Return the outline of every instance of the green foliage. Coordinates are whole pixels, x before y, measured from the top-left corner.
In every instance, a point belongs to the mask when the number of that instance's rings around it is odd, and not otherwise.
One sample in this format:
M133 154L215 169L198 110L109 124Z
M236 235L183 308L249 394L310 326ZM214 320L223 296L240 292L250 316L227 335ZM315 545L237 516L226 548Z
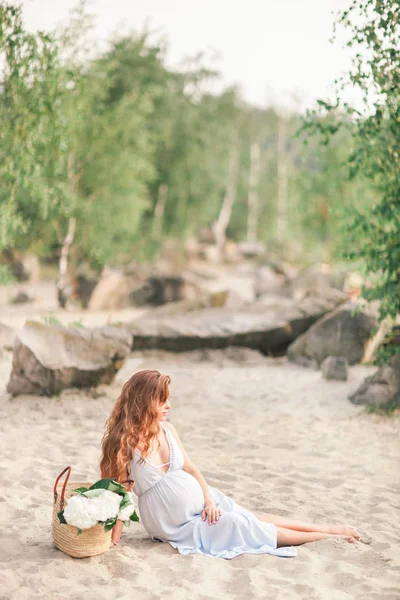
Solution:
M47 315L43 317L42 318L44 323L48 325L53 325L62 326L62 324L57 318L52 315Z
M353 67L346 78L340 81L339 89L343 90L350 84L362 92L363 109L357 111L339 100L335 107L322 102L320 108L327 116L328 122L321 120L321 110L309 114L305 127L313 132L322 131L328 141L339 128L346 128L351 134L352 143L347 158L348 180L353 181L359 176L374 189L374 202L348 206L343 213L343 243L339 255L350 260L361 260L374 285L363 289L363 296L369 300L380 299L380 320L388 315L394 319L400 312L400 98L400 56L399 47L400 25L400 7L397 0L363 0L353 2L348 10L341 14L339 21L351 33L347 45L353 53Z
M378 201L387 161L394 158L397 126L382 107L371 121L354 119L339 107L320 102L321 114L315 113L308 131L306 148L295 135L301 117L290 114L283 143L280 134L282 119L278 108L255 108L244 103L237 88L222 89L218 94L209 93L210 84L220 83L219 73L205 67L205 57L199 54L178 71L165 67L166 41L156 39L147 31L111 39L108 49L92 53L87 34L91 24L82 1L65 29L56 33L29 34L24 28L19 7L5 1L0 8L0 59L5 65L0 90L0 117L5 124L0 135L0 251L8 246L22 250L33 247L41 254L56 253L64 241L71 216L76 220L76 230L70 253L73 264L86 260L99 271L104 265L155 259L166 237L182 241L197 234L202 226L212 224L218 217L229 183L232 148L237 146L239 161L234 204L227 234L237 241L247 237L250 148L256 140L261 152L259 180L256 185L258 197L256 237L270 249L294 246L315 260L330 259L345 215L346 222L350 205L366 217L365 227L371 227L368 217L370 206ZM286 191L283 238L276 228L280 212L278 146L285 157ZM382 148L387 138L391 142L381 166L380 183L371 174L377 170L368 153L372 142ZM345 178L345 166L349 149L352 154L352 180ZM375 134L378 120L382 128L380 137ZM368 169L355 167L370 160ZM363 136L357 135L362 122Z
M82 319L80 319L69 323L69 327L75 327L83 329L85 328L85 326L82 321Z
M0 265L0 287L9 285L12 283L16 281L16 279L11 270L7 265Z
M4 65L0 87L0 117L2 125L0 151L0 177L2 184L0 191L0 248L15 247L25 248L48 227L48 222L56 215L69 212L71 205L71 200L64 174L64 161L65 129L59 108L63 94L58 45L52 36L44 33L30 34L25 31L22 23L21 8L5 3L0 6L0 59Z
M376 414L382 416L391 416L400 409L400 396L398 396L389 401L384 404L378 406L370 405L366 406L366 411L371 414Z

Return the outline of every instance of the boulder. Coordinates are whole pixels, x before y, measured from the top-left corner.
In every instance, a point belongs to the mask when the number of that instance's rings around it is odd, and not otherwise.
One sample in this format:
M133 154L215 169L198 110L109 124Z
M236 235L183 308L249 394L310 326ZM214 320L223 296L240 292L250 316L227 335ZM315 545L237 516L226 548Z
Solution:
M3 348L7 350L12 350L14 346L16 336L14 330L4 324L0 323L0 348Z
M80 302L83 308L87 308L92 294L100 279L100 274L95 270L86 262L82 262L77 266L74 276L75 296Z
M36 255L32 254L21 255L13 250L8 250L3 253L9 267L15 278L19 281L29 281L31 282L38 281L40 277L40 265L38 257Z
M324 294L331 289L343 290L345 275L344 273L333 273L329 265L323 264L316 264L311 267L303 269L293 278L286 282L282 291L297 300L301 299L308 295Z
M178 315L202 309L209 308L223 307L232 308L241 308L245 303L243 299L233 291L225 290L220 291L199 293L196 298L186 298L182 300L166 304L156 307L152 313L152 317L160 318L162 316L167 316Z
M359 388L349 397L350 401L357 405L361 404L366 405L380 406L390 403L395 403L400 405L400 353L393 357L373 375L366 378Z
M14 348L12 370L6 390L14 396L24 393L50 396L70 387L90 387L102 383L110 383L122 365L132 345L132 335L121 327L109 326L93 329L73 327L68 328L56 325L47 325L33 321L27 321L17 337Z
M130 303L129 294L132 288L135 284L131 276L126 275L120 271L105 268L97 284L92 291L87 305L89 310L97 311L98 310L115 310L129 307ZM140 282L136 281L136 286L140 285Z
M30 303L34 301L34 298L33 298L23 291L20 291L11 299L10 303L13 304L19 304Z
M365 345L370 337L373 329L377 323L377 313L371 306L365 306L357 302L347 302L325 316L312 325L309 330L293 342L288 349L288 356L290 360L299 364L312 366L319 365L329 356L341 356L347 359L350 365L360 362L364 354Z
M283 274L276 271L270 266L265 265L257 269L254 286L254 295L256 299L264 295L274 293L279 293L286 281L286 278Z
M217 307L192 311L185 314L169 315L150 315L133 322L130 327L135 340L134 346L135 350L146 349L158 349L176 352L181 352L206 348L220 349L232 346L243 346L258 350L266 354L282 354L294 339L309 328L315 321L344 301L345 296L339 292L332 292L328 297L308 298L301 302L279 307L269 310L261 304L244 304L240 310Z
M244 258L249 259L263 257L266 253L266 249L265 245L261 242L252 242L244 241L237 244L237 249L240 255Z
M323 377L328 380L332 379L346 381L348 377L348 363L346 358L342 357L333 356L329 356L322 362L321 367Z
M148 305L157 306L172 302L176 302L186 299L195 299L199 293L196 284L187 276L161 275L155 274L148 276L141 271L136 273L132 272L127 273L106 268L103 272L99 281L93 290L88 305L89 310L112 310L130 307L140 307Z
M144 284L137 289L131 291L129 295L132 306L156 305L156 306L165 304L171 302L176 302L185 299L196 298L197 292L196 286L192 282L186 281L184 277L180 276L162 275L153 275L148 278Z

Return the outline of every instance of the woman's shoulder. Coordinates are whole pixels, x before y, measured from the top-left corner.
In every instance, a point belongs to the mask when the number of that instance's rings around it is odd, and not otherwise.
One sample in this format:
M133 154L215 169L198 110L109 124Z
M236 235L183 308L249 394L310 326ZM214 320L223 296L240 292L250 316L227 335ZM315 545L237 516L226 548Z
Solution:
M169 421L163 421L163 425L169 430L176 433L176 430L173 424Z

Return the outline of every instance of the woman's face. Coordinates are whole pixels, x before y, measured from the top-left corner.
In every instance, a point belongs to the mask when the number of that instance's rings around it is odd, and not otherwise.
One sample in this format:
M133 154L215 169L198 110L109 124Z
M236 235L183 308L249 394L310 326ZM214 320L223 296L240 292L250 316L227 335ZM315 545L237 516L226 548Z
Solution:
M171 403L170 405L169 397L165 402L160 404L159 407L159 412L158 419L159 421L163 421L167 419L169 409L171 408Z

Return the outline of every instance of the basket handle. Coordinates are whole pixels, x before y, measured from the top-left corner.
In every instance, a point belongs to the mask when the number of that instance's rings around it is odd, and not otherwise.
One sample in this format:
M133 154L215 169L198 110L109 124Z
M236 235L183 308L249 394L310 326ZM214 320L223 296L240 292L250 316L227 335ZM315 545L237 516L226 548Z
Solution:
M60 509L63 510L64 506L64 501L65 491L71 472L71 466L68 466L59 474L55 482L54 489L54 501L58 500L57 499L57 486L60 479L64 474L68 471L62 490L61 495L60 505ZM121 484L127 483L131 484L136 482L133 480L128 479L128 480L121 482Z
M54 489L54 501L58 500L57 499L57 486L60 479L64 474L68 471L62 490L61 495L60 505L60 509L63 510L64 506L64 499L66 486L71 473L71 466L68 466L59 474L55 482Z

